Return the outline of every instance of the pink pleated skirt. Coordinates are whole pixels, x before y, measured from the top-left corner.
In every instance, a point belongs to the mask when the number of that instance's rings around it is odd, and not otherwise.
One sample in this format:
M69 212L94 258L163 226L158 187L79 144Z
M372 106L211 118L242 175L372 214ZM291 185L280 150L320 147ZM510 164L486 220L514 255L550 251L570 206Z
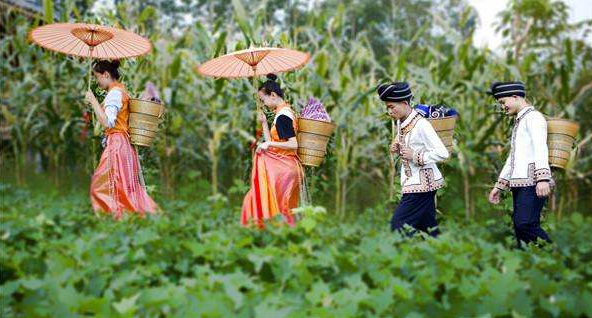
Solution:
M112 133L107 138L106 146L101 156L100 161L93 175L90 188L90 197L93 208L96 212L102 212L110 214L116 219L121 218L124 213L137 213L143 217L146 213L155 213L159 208L148 194L144 185L141 169L136 151L130 143L127 135L123 133Z

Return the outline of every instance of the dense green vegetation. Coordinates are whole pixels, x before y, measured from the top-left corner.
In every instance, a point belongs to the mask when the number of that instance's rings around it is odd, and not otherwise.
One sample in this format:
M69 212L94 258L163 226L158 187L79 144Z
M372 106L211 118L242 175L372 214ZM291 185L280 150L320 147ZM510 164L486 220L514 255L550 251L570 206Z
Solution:
M232 0L210 1L115 1L116 11L93 10L94 0L43 1L45 13L30 15L8 7L0 13L0 291L1 317L165 317L335 316L340 317L434 317L439 316L592 317L592 221L590 212L592 184L592 67L592 45L584 39L592 30L592 21L568 23L568 7L560 0L513 0L499 18L498 29L505 38L500 52L474 46L473 35L479 17L463 0L371 0L279 1ZM28 42L27 33L35 26L54 21L82 21L121 26L150 38L155 49L145 57L124 61L122 72L129 91L139 95L148 80L157 84L167 108L166 120L154 148L140 150L149 192L163 208L163 214L145 219L128 218L120 222L93 215L86 193L101 139L86 120L88 108L82 102L88 62L45 51ZM298 110L311 95L322 100L337 125L324 165L306 171L314 206L301 209L298 227L271 226L262 232L238 227L240 202L248 187L251 162L249 146L254 132L252 84L247 80L215 80L197 75L195 66L215 56L254 45L285 46L312 53L312 61L301 70L279 76L290 101ZM577 148L566 170L553 171L558 185L544 215L543 225L555 242L542 248L515 249L509 216L510 200L494 207L485 200L507 153L511 125L485 93L492 80L521 79L528 84L531 100L544 114L576 120L581 126ZM408 80L412 85L418 103L444 103L459 110L453 157L441 167L448 185L438 194L438 210L443 234L437 239L422 237L405 238L388 231L388 222L399 194L398 175L388 153L390 122L373 89L386 80Z
M87 198L76 192L65 195L56 193L38 194L3 184L0 188L2 216L0 230L2 249L0 255L2 316L76 317L84 315L104 317L159 317L163 316L186 317L309 317L313 316L348 317L427 317L446 316L580 317L592 315L592 247L589 243L592 220L575 213L558 223L554 218L545 223L557 245L542 249L516 250L510 232L509 217L502 215L483 224L444 222L442 235L437 239L417 236L411 239L390 232L385 221L390 215L379 209L369 209L352 221L333 217L320 207L300 210L306 216L295 228L273 227L265 231L254 231L237 227L238 208L221 196L197 203L181 199L166 203L166 214L155 218L131 219L115 223L109 218L97 218L89 212Z
M485 201L486 193L496 178L507 151L510 121L497 111L485 92L493 80L520 78L528 84L532 102L545 114L578 120L581 125L579 154L566 171L557 171L555 175L560 184L552 205L557 214L576 211L585 213L590 199L579 194L591 191L592 156L589 147L592 119L590 108L592 46L584 40L591 25L590 21L573 24L567 22L567 8L561 1L537 0L513 1L500 18L499 27L505 38L502 53L474 47L472 37L477 21L476 12L462 1L453 0L427 1L321 1L310 7L291 1L198 1L190 5L183 1L177 3L116 1L117 10L93 13L87 10L94 1L64 1L43 17L29 17L11 9L2 13L4 35L0 41L3 58L1 62L2 169L5 175L21 184L27 183L26 172L35 169L47 172L51 182L58 186L71 174L91 173L99 141L83 118L87 109L82 101L88 62L42 50L27 41L27 32L34 26L54 20L75 20L118 25L149 37L154 43L154 51L144 58L128 60L123 66L124 81L130 91L139 94L148 80L153 81L161 91L168 110L165 126L155 148L144 151L143 164L150 173L147 179L157 192L171 198L179 187L193 179L209 183L210 193L226 192L232 185L247 181L250 167L249 143L254 130L253 113L255 107L250 80L215 80L199 76L193 69L200 63L220 54L253 45L287 46L313 53L312 61L302 70L281 76L291 102L298 109L311 95L321 99L338 125L325 164L319 169L308 171L314 199L335 213L347 214L388 199L398 188L387 150L391 124L374 92L377 82L406 79L412 83L418 103L445 103L458 109L461 115L457 128L454 158L443 169L449 185L440 201L441 209L469 218L489 212L491 208ZM188 13L195 21L182 19ZM53 1L43 1L49 8Z

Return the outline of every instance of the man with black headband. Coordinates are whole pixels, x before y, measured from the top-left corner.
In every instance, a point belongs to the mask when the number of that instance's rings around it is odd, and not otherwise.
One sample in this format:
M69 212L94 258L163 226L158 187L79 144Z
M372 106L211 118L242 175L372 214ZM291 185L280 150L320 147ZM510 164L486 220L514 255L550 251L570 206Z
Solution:
M550 242L548 235L540 226L540 213L545 202L551 191L552 179L550 167L548 161L547 134L547 124L544 116L526 101L525 85L521 82L495 82L488 93L494 97L507 115L516 116L512 132L510 153L496 183L489 196L489 201L497 205L500 201L500 193L510 188L513 196L513 221L515 234L520 247L521 242L527 243L534 242L540 239Z
M393 231L400 230L406 225L422 231L430 231L430 235L437 235L437 230L435 198L436 191L444 186L444 179L435 163L448 159L449 153L430 123L409 105L413 94L407 82L397 82L381 85L376 89L380 99L385 103L389 116L401 122L398 135L391 145L391 152L400 156L402 161L401 182L403 196L391 219L391 227Z

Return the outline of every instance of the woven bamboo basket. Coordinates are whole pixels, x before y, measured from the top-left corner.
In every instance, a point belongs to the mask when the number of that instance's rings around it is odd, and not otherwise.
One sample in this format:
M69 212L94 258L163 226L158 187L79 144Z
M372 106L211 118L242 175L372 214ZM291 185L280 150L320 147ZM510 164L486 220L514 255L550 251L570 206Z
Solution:
M149 101L137 99L130 99L130 114L129 118L130 138L132 144L140 146L149 147L152 145L153 141L157 134L159 125L162 121L162 117L165 109L163 104L161 104Z
M549 153L549 164L551 167L555 167L563 169L565 168L570 157L574 146L576 136L579 130L579 124L573 121L559 118L549 118L547 121L547 142Z
M331 135L335 128L335 124L328 122L301 118L298 121L298 132L297 136L298 142L298 155L303 165L318 167L323 162L326 152L326 148Z
M447 149L449 153L452 153L453 147L453 140L454 130L457 118L457 116L448 116L450 117L434 118L427 118L440 138Z

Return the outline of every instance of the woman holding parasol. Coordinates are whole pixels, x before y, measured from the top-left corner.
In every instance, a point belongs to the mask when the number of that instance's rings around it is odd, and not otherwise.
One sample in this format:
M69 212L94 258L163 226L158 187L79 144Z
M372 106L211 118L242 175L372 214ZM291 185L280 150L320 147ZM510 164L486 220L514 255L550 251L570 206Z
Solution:
M258 97L265 107L274 112L274 119L270 130L266 117L262 112L258 112L258 120L261 125L265 141L259 144L255 153L251 177L251 188L246 195L243 201L241 217L241 225L247 226L253 223L260 228L264 227L264 220L281 215L287 224L294 225L294 218L291 211L298 206L300 195L300 190L303 179L304 171L297 154L298 143L296 137L297 129L297 115L291 107L285 100L283 91L275 75L269 74L266 81L259 87Z
M86 99L92 106L94 114L105 131L106 139L104 150L91 182L90 195L94 210L110 213L118 220L125 211L138 212L143 216L145 212L153 212L158 208L153 200L149 197L143 184L140 166L136 151L130 144L128 131L129 97L123 84L119 82L119 59L144 55L150 51L151 45L148 40L132 32L117 28L93 24L77 23L55 23L36 28L30 32L29 37L32 42L44 48L69 55L94 59L103 59L94 63L92 73L89 65ZM100 87L108 92L103 104L99 103L90 89L91 74L95 76Z
M95 114L105 133L104 150L97 167L93 175L90 188L90 197L94 211L112 213L117 220L122 217L124 211L137 212L143 216L145 212L154 213L158 207L147 193L142 181L140 164L135 150L130 143L129 136L129 96L123 84L118 81L120 76L118 71L119 61L100 60L93 64L93 73L100 87L108 92L101 106L91 90L88 90L85 97L87 102L91 105Z
M279 215L283 216L285 222L290 225L294 225L294 219L291 210L297 206L299 201L300 186L303 181L303 169L297 156L298 143L296 138L297 128L297 118L296 114L285 100L283 92L274 73L285 72L300 68L310 60L310 54L298 51L284 48L261 47L243 50L227 54L208 61L198 67L198 72L204 75L220 78L238 78L249 77L253 78L253 88L256 77L267 74L267 80L256 90L257 106L257 121L261 124L264 141L259 144L253 158L253 165L251 177L251 188L244 198L241 216L241 223L244 227L254 223L260 228L264 227L264 221ZM275 113L274 120L270 130L266 118L260 110L260 102ZM260 137L258 133L256 140Z

